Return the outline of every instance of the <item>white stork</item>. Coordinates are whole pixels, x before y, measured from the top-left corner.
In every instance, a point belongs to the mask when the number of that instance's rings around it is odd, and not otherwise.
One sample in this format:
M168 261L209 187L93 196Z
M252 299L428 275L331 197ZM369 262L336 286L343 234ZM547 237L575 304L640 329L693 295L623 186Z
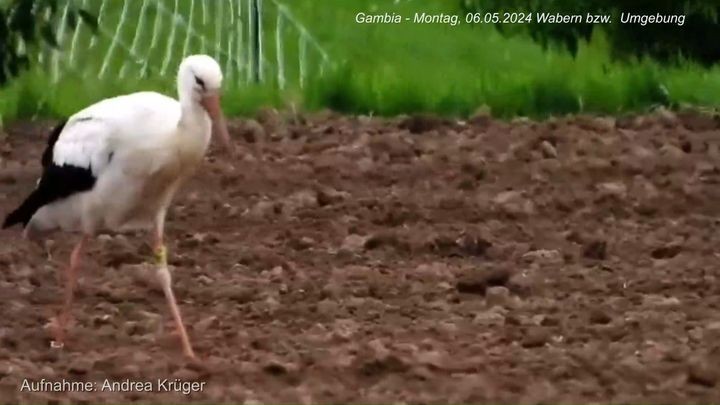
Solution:
M166 212L177 189L200 163L208 147L213 126L230 152L232 148L220 107L221 69L214 59L205 55L188 56L179 66L178 80L179 101L156 92L140 92L103 100L75 114L53 130L42 158L43 172L36 188L18 208L6 217L3 228L18 224L24 225L23 236L36 240L55 230L77 232L82 235L72 252L68 266L65 270L65 297L60 313L54 324L54 347L63 347L65 327L68 321L82 249L89 238L101 232L119 232L130 229L152 229L154 250L158 277L182 342L184 354L195 358L171 286L171 276L167 266L167 253L163 237Z

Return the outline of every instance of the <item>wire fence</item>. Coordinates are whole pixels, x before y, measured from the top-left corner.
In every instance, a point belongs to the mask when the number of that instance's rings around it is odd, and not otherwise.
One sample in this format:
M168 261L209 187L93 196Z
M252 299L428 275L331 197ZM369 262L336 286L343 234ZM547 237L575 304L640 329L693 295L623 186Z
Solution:
M99 29L96 36L81 20L74 31L67 28L64 17L56 29L60 48L47 51L40 62L48 64L52 82L57 83L67 74L95 75L102 80L137 78L156 78L171 85L175 82L175 69L185 56L195 53L205 53L214 57L224 69L227 86L241 86L250 83L271 83L283 88L291 84L301 87L305 85L310 75L322 75L332 63L328 54L308 30L280 0L101 0L66 0L62 6L65 15L73 1L98 16Z

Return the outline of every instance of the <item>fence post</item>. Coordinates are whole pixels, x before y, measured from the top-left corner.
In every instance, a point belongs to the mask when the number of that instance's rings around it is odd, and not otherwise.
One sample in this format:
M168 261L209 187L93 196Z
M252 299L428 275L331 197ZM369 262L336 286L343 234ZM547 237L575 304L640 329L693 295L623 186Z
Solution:
M275 47L276 47L277 73L277 83L280 89L284 89L285 85L284 60L283 37L284 22L283 15L279 8L277 12L276 23L276 27L275 38L276 42Z
M261 68L262 70L262 25L260 11L260 0L251 0L251 13L252 45L253 43L252 52L253 74L253 81L257 83L261 82L262 78Z

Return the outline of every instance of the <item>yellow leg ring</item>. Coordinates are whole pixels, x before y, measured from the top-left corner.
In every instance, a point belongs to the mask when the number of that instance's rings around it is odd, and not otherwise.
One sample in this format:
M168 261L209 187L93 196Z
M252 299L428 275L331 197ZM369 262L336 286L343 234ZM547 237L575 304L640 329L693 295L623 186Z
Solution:
M155 256L156 264L161 265L166 265L167 263L167 250L165 246L161 246L161 247L155 250Z

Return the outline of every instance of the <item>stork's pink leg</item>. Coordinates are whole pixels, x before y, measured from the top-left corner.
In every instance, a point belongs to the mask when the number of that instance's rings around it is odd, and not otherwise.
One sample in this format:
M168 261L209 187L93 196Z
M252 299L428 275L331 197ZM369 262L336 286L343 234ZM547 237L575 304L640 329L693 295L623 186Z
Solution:
M178 332L180 336L183 348L184 354L191 358L196 358L190 343L189 338L183 323L182 319L171 285L172 279L167 264L167 250L163 242L163 220L159 220L155 230L155 235L154 250L158 267L157 272L157 276L166 298Z
M74 248L70 257L70 264L64 269L65 281L65 292L62 307L55 324L55 329L54 331L55 339L52 343L52 347L62 347L64 344L65 330L70 317L71 308L77 279L77 273L80 265L82 250L88 236L83 236Z

